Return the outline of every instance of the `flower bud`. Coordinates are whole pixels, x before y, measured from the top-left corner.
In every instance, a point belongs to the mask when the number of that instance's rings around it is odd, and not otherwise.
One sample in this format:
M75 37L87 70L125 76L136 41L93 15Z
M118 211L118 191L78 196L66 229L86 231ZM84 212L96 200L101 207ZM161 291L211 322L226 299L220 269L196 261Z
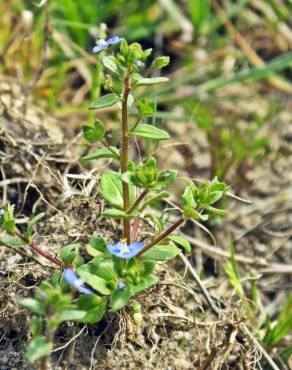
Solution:
M159 57L154 60L153 65L154 68L160 69L167 66L169 64L170 58L167 56L161 56L163 57Z
M127 57L129 50L129 48L126 40L124 39L122 39L120 45L120 52L122 56Z

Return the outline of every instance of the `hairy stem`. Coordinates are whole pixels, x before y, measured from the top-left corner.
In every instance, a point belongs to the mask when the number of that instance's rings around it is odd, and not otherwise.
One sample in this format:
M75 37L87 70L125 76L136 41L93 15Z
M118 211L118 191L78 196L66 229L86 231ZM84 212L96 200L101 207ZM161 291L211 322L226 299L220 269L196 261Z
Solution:
M121 173L127 172L128 168L129 140L128 135L128 98L130 91L130 81L128 75L124 81L124 89L122 107L122 146L120 163L121 167ZM124 201L123 208L125 212L130 208L129 189L129 185L123 181L122 185L123 189L123 199ZM124 219L123 222L123 237L130 243L130 220Z
M151 242L142 249L136 256L137 257L141 256L144 253L149 249L164 239L169 235L181 225L185 222L185 221L184 217L180 217L175 223L170 226L165 230Z

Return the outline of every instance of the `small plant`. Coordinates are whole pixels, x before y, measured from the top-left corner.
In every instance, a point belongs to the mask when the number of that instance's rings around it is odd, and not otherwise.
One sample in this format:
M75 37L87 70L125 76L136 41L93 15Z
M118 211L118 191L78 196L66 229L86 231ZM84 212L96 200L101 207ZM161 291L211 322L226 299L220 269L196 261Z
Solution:
M265 321L264 325L265 333L262 340L264 345L269 349L273 347L283 339L292 329L292 294L290 294L286 302L278 316L275 322L271 322L269 316Z
M170 59L165 56L159 57L148 63L152 49L143 50L138 42L128 45L125 39L115 36L104 40L100 40L93 50L98 54L99 60L106 72L102 87L109 92L99 98L90 105L89 110L96 110L115 105L121 109L121 145L117 147L110 144L106 138L106 126L98 120L83 126L85 140L90 143L99 143L99 147L95 152L87 154L81 158L83 163L104 158L110 158L114 161L113 169L106 169L100 176L100 194L106 202L107 206L103 213L104 217L115 219L118 225L122 224L122 238L114 242L104 240L102 236L93 236L85 247L87 254L87 258L81 253L82 245L78 244L65 245L61 250L59 258L50 256L32 242L31 235L33 225L41 216L34 218L24 233L20 233L16 226L12 206L7 208L1 218L2 228L14 236L13 241L8 239L5 243L21 247L25 244L54 263L62 271L53 276L52 283L43 282L33 298L26 298L21 301L22 305L30 309L37 316L31 319L30 326L33 339L28 348L27 357L32 362L40 360L44 370L46 365L46 359L52 349L54 332L62 322L72 320L89 324L93 324L101 320L105 312L110 309L116 311L127 305L130 299L156 283L155 262L173 259L182 251L191 252L190 244L179 235L173 235L189 218L205 222L211 214L225 215L226 211L213 206L221 199L228 187L216 179L198 185L190 180L186 181L186 188L181 197L181 213L173 224L165 225L162 219L151 214L150 206L170 196L166 189L176 180L177 171L170 169L159 169L157 161L151 154L152 145L171 138L165 130L148 123L148 118L155 117L155 106L152 101L139 99L138 91L142 87L166 83L168 79L164 77L151 77L151 72L156 69L160 69L168 65ZM158 231L150 240L142 241L138 226L148 217L153 220ZM140 152L145 155L139 162L129 161L129 145L134 138L139 138ZM134 321L138 324L142 322L141 309L137 300L132 304ZM118 52L113 50L119 47ZM72 302L73 295L76 299Z

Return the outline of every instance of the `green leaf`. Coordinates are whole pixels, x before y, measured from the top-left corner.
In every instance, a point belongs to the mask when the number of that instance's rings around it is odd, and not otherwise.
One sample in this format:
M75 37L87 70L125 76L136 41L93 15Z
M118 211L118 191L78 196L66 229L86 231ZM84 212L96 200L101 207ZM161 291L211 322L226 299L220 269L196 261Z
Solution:
M129 219L133 218L133 215L127 213L121 210L117 209L106 209L102 214L103 216L116 219L116 218L118 219L122 218L123 219Z
M101 59L101 61L105 68L106 68L112 72L116 74L119 74L118 66L117 65L114 57L112 56L103 56Z
M181 249L171 245L157 245L151 248L142 255L143 259L150 260L160 261L169 260L175 258L181 251Z
M108 295L111 294L111 290L109 289L107 284L107 280L104 279L98 276L97 276L89 271L90 266L86 265L84 265L77 269L77 273L84 281L87 284L98 292L104 295Z
M102 255L101 257L100 255L90 261L87 265L89 266L90 272L91 272L100 277L108 281L112 280L117 278L117 275L114 269L114 264L112 259L105 259ZM111 256L109 252L107 253Z
M230 262L227 263L224 267L225 272L228 277L230 282L242 300L244 300L245 296L245 293L240 279L240 275L238 269L237 262L235 258L235 251L232 239L230 237L229 239L228 246L230 250Z
M167 82L169 79L165 77L155 77L153 78L142 78L135 84L138 86L142 86L155 85Z
M84 311L71 309L69 310L65 310L61 312L58 318L58 322L60 323L66 321L74 321L83 319L86 315L86 311Z
M88 310L86 316L80 320L84 323L93 324L99 322L103 317L105 313L107 305L107 301L103 301L96 306Z
M170 139L169 135L166 131L159 129L153 125L140 123L135 129L129 132L129 136L134 137L132 136L136 136L157 140L165 140Z
M156 109L155 103L147 101L148 100L143 99L138 102L137 105L138 110L141 117L145 117L154 116Z
M103 238L98 236L99 237L93 237L89 242L90 246L98 251L102 253L105 253L107 250L107 246Z
M109 253L106 245L102 238L97 237L92 239L89 244L86 245L86 250L89 255L93 257L98 257L98 258L100 262L100 258L104 258ZM94 259L89 262L92 263L95 261L95 259ZM96 241L93 239L97 239L98 240ZM98 239L101 239L100 242Z
M154 224L156 232L159 233L161 233L163 231L165 224L163 220L161 218L154 214L147 214L146 213L145 218L148 218L152 220Z
M15 225L14 212L14 205L11 206L9 203L8 205L5 211L4 210L4 214L1 218L0 216L0 224L4 230L5 230L10 233L14 233L16 229Z
M159 189L163 189L167 187L172 184L175 180L177 175L177 171L175 170L169 169L171 170L162 171L164 172L159 173L158 180L157 179Z
M143 263L143 269L142 276L145 277L146 277L152 273L154 269L156 264L155 261L151 260L144 260Z
M226 216L229 215L229 212L225 210L220 209L210 206L208 207L208 211L213 212L211 213L217 214L222 216Z
M229 188L230 187L226 185L226 184L222 182L218 182L216 178L210 183L210 188L211 192L215 192L217 191L222 192L226 192Z
M112 308L113 311L116 311L125 306L128 302L131 296L131 292L129 288L125 288L124 290L120 291L116 290L112 295L110 300L110 304Z
M168 236L168 239L176 243L177 244L182 247L185 252L190 253L192 250L191 246L189 242L189 241L178 235L171 235L173 236Z
M44 304L40 302L35 299L31 298L22 298L24 299L20 300L20 304L24 307L30 310L35 313L42 314L46 313L45 312L45 308Z
M80 310L88 310L97 306L103 302L103 298L93 294L89 294L91 295L81 295L77 301L77 305Z
M147 206L156 201L162 200L163 199L169 197L170 194L168 192L164 191L160 192L159 193L147 198L146 199L144 202L142 208L141 206L141 210L144 210Z
M169 56L160 56L162 57L157 57L153 62L153 67L159 69L166 67L169 63L170 59Z
M208 200L209 204L211 204L215 203L222 198L223 192L219 191L216 191L212 192L209 196Z
M33 316L28 321L29 329L33 337L39 336L41 334L42 324L41 319L39 317Z
M86 140L90 142L99 141L103 138L105 130L104 125L98 120L96 120L93 126L88 125L84 125L83 127L83 131L84 137Z
M132 296L138 293L147 289L157 283L158 280L156 276L152 275L149 275L145 277L143 282L140 283L131 287L131 294Z
M119 159L119 153L118 149L114 147L109 147L113 150L109 150L108 148L101 148L99 149L95 152L82 157L81 160L81 161L85 162L93 160L95 160L103 158L110 158Z
M28 224L25 232L24 235L25 238L30 239L31 233L34 225L45 216L45 213L40 213L38 214L32 218Z
M70 265L77 256L78 258L78 253L80 246L80 244L70 244L61 248L60 253L60 257L62 261L66 264Z
M53 348L53 343L51 342L47 342L44 336L39 336L35 338L29 343L26 353L26 356L29 362L33 363L34 362L44 357L48 356L50 352Z
M102 195L105 199L108 202L115 207L119 209L123 209L123 193L121 175L118 173L110 170L106 170L102 175L100 182L100 186ZM135 200L136 193L135 188L132 184L129 184L129 189L130 203L132 204Z
M89 255L93 257L96 257L101 255L101 252L100 252L92 247L90 244L87 244L86 246L86 250Z
M111 106L120 101L121 99L118 95L114 93L110 93L99 98L90 105L89 108L91 110L95 109L99 109Z
M283 339L292 329L292 294L290 294L287 301L282 308L281 311L276 320L276 323L272 326L271 324L268 328L263 339L264 344L267 346L273 346Z

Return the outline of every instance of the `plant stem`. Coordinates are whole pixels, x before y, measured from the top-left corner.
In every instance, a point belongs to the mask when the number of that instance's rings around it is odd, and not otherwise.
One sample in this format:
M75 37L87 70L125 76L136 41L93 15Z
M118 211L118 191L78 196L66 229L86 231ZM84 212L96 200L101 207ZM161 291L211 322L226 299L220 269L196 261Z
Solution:
M21 246L15 247L6 243L0 239L0 246L3 246L12 250L20 255L24 258L30 259L34 261L36 263L43 267L51 268L51 266L47 266L43 264L39 261L37 259L35 256L28 254L26 252Z
M40 370L47 370L48 361L49 363L50 361L50 354L46 356L45 356L41 359L40 366ZM48 343L53 341L54 335L54 331L49 331L46 336L46 340Z
M40 364L40 370L47 370L47 361L48 357L46 356L42 358Z
M65 265L62 261L55 257L51 255L44 251L34 243L30 241L17 231L14 232L14 233L18 238L22 240L30 246L34 251L40 255L41 255L53 263L57 265L61 268L65 268L70 266Z
M139 117L136 122L133 126L130 131L134 131L135 129L141 121L142 119L142 117Z
M151 242L142 249L136 256L137 257L141 256L144 253L149 249L164 239L175 230L182 224L186 221L185 220L184 217L181 216L175 223L170 226L165 230Z
M149 190L148 189L144 189L140 194L136 200L133 204L127 211L128 214L130 214L137 208L140 203L144 198L147 194Z
M124 89L122 107L122 146L120 163L121 167L121 173L127 172L128 168L129 140L128 135L128 98L130 91L130 83L129 76L126 76L124 83ZM124 201L123 208L125 212L130 208L129 189L129 185L123 181L122 185L123 191L123 199ZM126 242L130 242L130 220L124 219L123 222L123 237L128 241Z

